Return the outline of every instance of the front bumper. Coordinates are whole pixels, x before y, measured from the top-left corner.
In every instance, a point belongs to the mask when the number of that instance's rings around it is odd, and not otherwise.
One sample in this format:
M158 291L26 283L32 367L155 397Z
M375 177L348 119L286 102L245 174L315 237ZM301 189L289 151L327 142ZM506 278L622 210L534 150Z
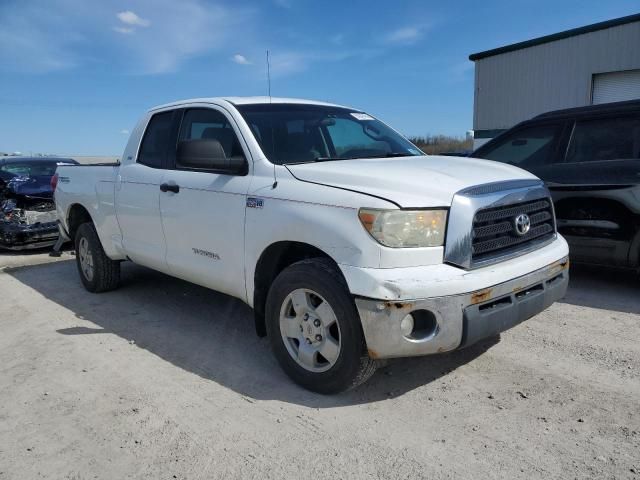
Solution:
M12 250L24 250L29 249L42 248L54 245L58 238L58 228L56 222L39 223L32 225L28 225L4 221L0 223L0 248Z
M569 277L569 261L567 256L540 269L494 286L462 294L421 299L388 301L363 298L356 298L356 303L360 316L369 353L373 359L425 355L445 352L468 346L482 339L490 337L508 329L536 315L566 294ZM430 334L418 339L404 336L400 327L402 319L414 310L426 310L435 316L436 326Z

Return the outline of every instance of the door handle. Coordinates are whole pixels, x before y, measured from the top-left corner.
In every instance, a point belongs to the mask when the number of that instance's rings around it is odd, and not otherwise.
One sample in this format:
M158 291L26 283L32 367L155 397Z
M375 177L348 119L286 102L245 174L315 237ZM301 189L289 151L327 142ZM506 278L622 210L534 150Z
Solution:
M166 192L170 191L174 193L179 193L180 188L179 185L173 184L163 183L160 185L160 189L162 192Z

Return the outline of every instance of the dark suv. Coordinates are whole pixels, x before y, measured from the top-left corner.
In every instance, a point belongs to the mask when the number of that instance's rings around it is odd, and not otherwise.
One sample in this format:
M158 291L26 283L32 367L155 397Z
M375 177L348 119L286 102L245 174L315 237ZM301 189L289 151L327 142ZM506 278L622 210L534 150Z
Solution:
M569 241L573 261L638 269L640 261L640 100L548 112L519 124L474 151L470 156L512 164L527 170L544 180L553 195L559 232Z

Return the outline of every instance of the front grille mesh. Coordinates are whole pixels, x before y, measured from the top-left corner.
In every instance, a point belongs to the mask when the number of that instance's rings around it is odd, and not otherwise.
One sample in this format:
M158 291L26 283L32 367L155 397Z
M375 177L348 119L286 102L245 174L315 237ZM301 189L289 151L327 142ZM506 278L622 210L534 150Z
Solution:
M532 201L493 208L479 210L474 217L472 235L472 260L477 262L483 260L522 248L526 248L530 243L544 240L551 237L555 231L555 226L552 207L550 199L539 199ZM523 213L528 215L531 223L530 231L523 235L518 234L515 225L515 218Z

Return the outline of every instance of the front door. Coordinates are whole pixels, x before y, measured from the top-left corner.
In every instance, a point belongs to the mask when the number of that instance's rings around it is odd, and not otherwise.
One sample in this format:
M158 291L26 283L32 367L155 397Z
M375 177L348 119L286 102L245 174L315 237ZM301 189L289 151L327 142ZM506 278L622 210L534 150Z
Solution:
M251 177L247 175L231 175L203 169L196 169L181 165L178 158L173 168L167 171L164 181L170 189L160 195L160 208L167 247L166 258L170 273L184 279L243 299L246 295L244 279L244 224L247 193ZM223 112L212 108L195 108L184 110L178 141L198 139L214 139L219 141L227 157L240 156L247 158L240 144L232 122Z

